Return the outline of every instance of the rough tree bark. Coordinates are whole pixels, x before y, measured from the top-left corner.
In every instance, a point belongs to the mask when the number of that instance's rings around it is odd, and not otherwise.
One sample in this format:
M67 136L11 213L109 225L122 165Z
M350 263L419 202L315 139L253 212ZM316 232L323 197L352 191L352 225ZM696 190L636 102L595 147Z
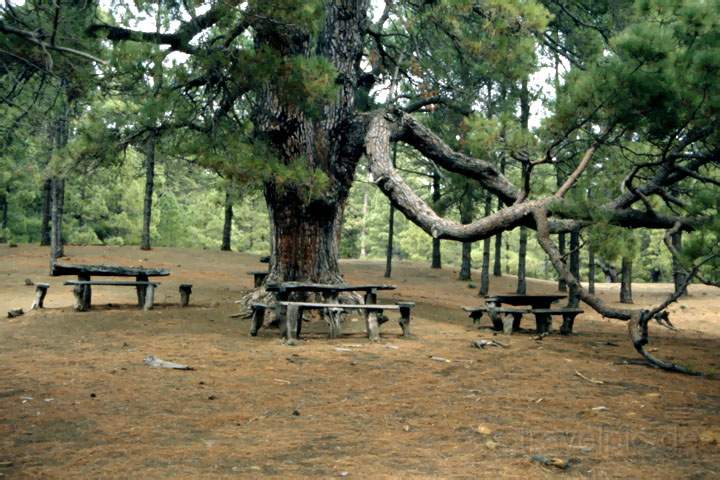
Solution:
M226 191L224 206L224 220L222 241L221 250L224 251L231 251L232 226L233 216L233 206L232 197L229 191Z
M367 250L366 246L367 242L367 220L369 208L369 189L367 184L364 184L362 213L361 225L360 238L360 258L367 258Z
M483 240L483 251L481 275L481 282L479 294L484 297L489 294L490 280L489 276L490 258L491 238L488 237ZM492 208L491 196L488 194L485 200L485 208L484 212L485 216L490 215ZM496 235L496 249L497 247L498 238Z
M62 231L62 222L64 207L64 199L65 179L58 177L53 177L51 185L52 200L51 215L51 256L53 259L63 257L64 255L64 245Z
M431 268L438 269L442 269L441 252L441 244L439 238L432 238L432 255ZM432 187L432 200L434 205L437 205L441 198L440 185L440 177L439 172L435 168L432 178L433 182Z
M519 246L518 251L518 261L517 284L516 292L519 294L527 294L526 272L527 248L527 229L523 226L520 230ZM528 80L526 76L521 82L520 99L520 122L522 130L529 131L530 101L529 97ZM523 159L522 171L523 185L528 185L528 167Z
M527 244L528 236L526 227L521 227L520 230L518 253L518 261L517 284L516 293L521 294L527 294L526 268L526 264Z
M621 277L620 298L620 303L633 304L632 291L632 266L633 262L631 258L627 257L622 257Z
M151 134L145 145L145 187L143 209L143 225L141 243L141 250L151 250L151 223L154 187L155 166L156 144L157 138L155 134Z
M271 255L268 282L298 280L331 283L343 282L338 261L340 236L344 210L357 163L363 152L362 143L349 137L352 133L351 124L355 115L355 101L369 4L368 0L359 0L354 2L328 2L321 31L317 43L311 42L307 32L291 26L279 36L277 26L270 22L257 24L255 34L256 46L278 52L286 58L297 55L306 56L312 54L320 56L331 62L338 73L338 90L334 100L325 104L321 115L311 116L299 109L274 84L267 84L257 92L256 106L253 113L257 139L273 147L280 162L288 164L301 163L310 173L322 172L329 182L323 193L310 198L305 185L278 185L271 179L264 184L264 194L268 208L271 228Z
M40 244L42 246L50 246L51 242L51 216L52 194L52 180L48 178L43 181L42 202L41 237Z

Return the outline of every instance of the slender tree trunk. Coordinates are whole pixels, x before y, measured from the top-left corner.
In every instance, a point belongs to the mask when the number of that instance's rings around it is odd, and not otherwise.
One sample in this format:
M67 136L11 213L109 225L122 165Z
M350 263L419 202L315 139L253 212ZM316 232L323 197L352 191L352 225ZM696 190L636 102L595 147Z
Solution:
M459 280L464 281L471 280L472 276L471 270L472 266L472 260L471 256L472 250L472 242L462 242L461 268L459 274ZM460 214L462 223L467 224L472 222L473 201L470 192L466 190L464 197L461 202Z
M527 241L528 236L526 227L522 226L520 229L520 233L518 253L518 262L517 285L516 293L521 294L527 294L526 267Z
M595 294L595 277L596 273L595 256L593 245L589 243L588 248L588 292L591 294Z
M43 181L42 204L41 235L40 246L50 246L51 242L51 216L52 194L52 180L48 178Z
M232 197L229 191L226 191L224 209L224 222L223 231L221 251L231 251L232 224L233 216L233 206Z
M62 222L64 206L64 188L65 180L59 177L52 177L52 196L51 219L51 255L53 259L59 258L64 256L64 245L62 231Z
M394 206L390 203L388 222L388 232L386 254L386 267L384 275L385 278L391 278L392 272L393 243L394 239L394 218L395 210ZM396 166L397 144L393 144L392 151L392 162L394 168Z
M7 242L8 214L8 203L7 192L0 197L0 243L4 243Z
M672 260L673 278L675 292L678 292L685 281L686 275L685 271L678 260L673 256ZM671 236L671 242L673 246L678 252L682 250L682 232L677 232ZM685 296L688 294L686 289L685 292L681 295Z
M145 178L146 176L143 210L143 224L141 246L141 250L151 250L151 223L153 200L155 168L156 140L155 134L150 135L145 146Z
M520 229L520 236L518 254L518 268L517 287L516 292L519 294L527 294L526 271L527 237L527 228L523 226ZM520 96L520 120L521 126L524 130L529 131L530 102L527 77L522 80ZM523 172L522 176L524 185L529 174L527 166L523 164Z
M502 276L502 252L503 232L495 234L494 255L493 276L500 277ZM501 173L505 174L505 168L506 164L504 156L501 156L500 163L500 167ZM501 200L498 198L498 210L502 209L504 206Z
M360 239L360 258L367 258L367 251L366 247L367 241L367 220L369 208L369 197L368 186L364 185L363 199L362 214L361 224Z
M556 50L554 53L554 84L555 96L559 95L561 85L560 84L560 69L561 63L559 54ZM563 257L565 254L565 245L566 241L564 232L558 235L558 244L560 253ZM561 171L558 164L556 164L556 181L557 187L561 186L563 182ZM567 285L564 279L560 275L558 282L558 290L562 292L567 291ZM555 40L559 42L559 33L557 27L553 33Z
M564 257L566 253L566 237L564 233L560 233L558 236L558 245L560 254ZM567 292L567 285L565 280L560 276L558 283L558 290L562 292Z
M570 235L570 250L569 269L573 276L580 282L580 234L579 230L573 230ZM569 300L568 305L571 307L578 307L580 299L579 294L579 290L571 286L569 294Z
M632 259L627 257L622 258L621 276L620 303L633 304L632 291Z
M432 259L431 268L438 269L442 269L441 252L441 241L437 238L432 238ZM438 172L434 169L433 176L433 181L432 200L434 205L437 205L441 197L440 186L440 177Z
M483 240L483 251L481 275L480 295L484 296L488 295L490 287L489 268L490 270L490 259L491 239L488 237ZM491 197L488 193L485 200L485 208L484 213L486 217L491 214L492 206ZM496 236L496 242L495 247L497 256L497 244L498 240Z

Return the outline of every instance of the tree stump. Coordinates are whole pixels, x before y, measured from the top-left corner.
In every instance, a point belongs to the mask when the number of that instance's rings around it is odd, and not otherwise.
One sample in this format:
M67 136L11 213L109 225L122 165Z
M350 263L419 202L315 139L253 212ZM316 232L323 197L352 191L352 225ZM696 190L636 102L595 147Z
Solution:
M400 307L401 318L399 324L402 329L404 338L411 336L410 328L411 314L411 308L416 304L412 302L398 302L398 306Z
M73 293L75 298L75 302L74 309L77 311L86 311L87 309L84 301L85 295L84 296L85 288L83 285L76 285L73 289Z
M189 305L190 296L192 292L192 284L181 284L179 287L180 296L181 300L181 307L185 307Z
M48 289L50 285L46 283L40 283L36 285L36 298L34 302L31 307L31 310L44 308L44 300Z

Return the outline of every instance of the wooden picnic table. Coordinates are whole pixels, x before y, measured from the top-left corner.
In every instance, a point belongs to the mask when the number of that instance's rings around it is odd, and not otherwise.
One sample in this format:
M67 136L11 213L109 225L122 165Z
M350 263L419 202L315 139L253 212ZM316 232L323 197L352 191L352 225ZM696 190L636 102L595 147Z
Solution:
M159 268L137 267L128 267L112 265L96 265L62 264L52 262L51 267L51 276L78 276L78 282L72 282L79 290L80 301L75 305L78 310L86 310L90 308L91 300L91 285L99 285L136 286L139 307L147 307L146 296L149 287L152 292L156 284L149 281L150 277L171 275L169 270ZM92 276L135 277L135 282L92 281Z
M486 307L465 307L464 309L470 313L471 317L478 320L484 312L488 313L496 330L503 330L506 334L519 329L523 314L534 314L538 333L547 333L550 329L553 315L563 315L564 321L561 333L571 333L575 316L583 311L576 308L551 308L551 304L566 297L566 295L559 294L541 295L513 294L498 294L485 297ZM509 305L512 307L506 307L502 305ZM516 308L521 306L526 308Z
M567 297L568 296L560 294L542 295L512 294L498 294L485 297L485 301L488 306L500 307L504 304L515 306L529 306L534 309L546 309L550 308L552 303Z
M280 282L266 285L266 291L275 293L275 308L276 316L280 322L281 334L291 341L299 337L302 321L293 315L287 316L287 307L281 303L288 300L292 293L321 293L323 298L323 303L336 304L339 294L343 292L364 291L364 304L369 305L377 304L377 292L381 290L395 290L395 285L377 284L351 285L347 284L325 284L301 282ZM256 334L260 326L254 323L252 331ZM324 317L326 312L322 309L321 313ZM366 313L366 317L372 313Z

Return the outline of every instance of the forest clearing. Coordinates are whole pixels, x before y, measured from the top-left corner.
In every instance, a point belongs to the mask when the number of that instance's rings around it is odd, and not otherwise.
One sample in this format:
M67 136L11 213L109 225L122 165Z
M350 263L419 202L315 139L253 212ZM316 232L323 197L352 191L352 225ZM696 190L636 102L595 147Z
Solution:
M713 376L701 378L663 372L641 364L627 337L627 327L589 312L578 318L573 336L552 335L537 341L532 331L496 337L486 324L479 330L456 305L477 302L477 290L455 279L451 269L428 272L425 265L398 261L394 280L399 287L387 296L416 298L415 339L401 339L395 322L384 324L380 343L367 342L361 321L347 322L342 338L327 340L327 325L317 320L305 325L305 341L293 348L282 345L276 329L263 329L257 337L248 337L249 321L228 318L237 308L232 302L253 286L246 272L258 263L255 255L159 247L146 253L129 247L66 247L70 259L93 263L150 264L175 270L158 288L156 309L146 312L134 308L134 293L128 289L97 289L94 310L73 312L71 288L48 276L45 249L21 244L17 249L0 246L0 263L11 268L0 277L0 310L32 303L33 289L23 279L51 282L45 309L0 322L0 418L0 461L13 463L0 471L10 478L235 478L519 478L718 478L720 461L720 355L720 326L716 321L720 298L710 287L691 285L689 296L672 307L678 333L655 328L653 343L666 358L703 368ZM349 282L382 280L382 262L350 260L341 262ZM638 305L655 303L672 289L672 284L635 285ZM194 371L151 369L142 363L149 354L195 367ZM537 464L532 455L578 461L565 471ZM190 307L179 308L177 286L184 281L195 285ZM471 340L497 338L509 348L472 349ZM529 280L530 292L555 292L556 282ZM493 278L493 291L512 291L515 277ZM598 284L599 294L610 301L617 297L617 285Z
M532 478L720 478L720 0L3 0L0 4L0 350L0 478L343 478L379 479Z

